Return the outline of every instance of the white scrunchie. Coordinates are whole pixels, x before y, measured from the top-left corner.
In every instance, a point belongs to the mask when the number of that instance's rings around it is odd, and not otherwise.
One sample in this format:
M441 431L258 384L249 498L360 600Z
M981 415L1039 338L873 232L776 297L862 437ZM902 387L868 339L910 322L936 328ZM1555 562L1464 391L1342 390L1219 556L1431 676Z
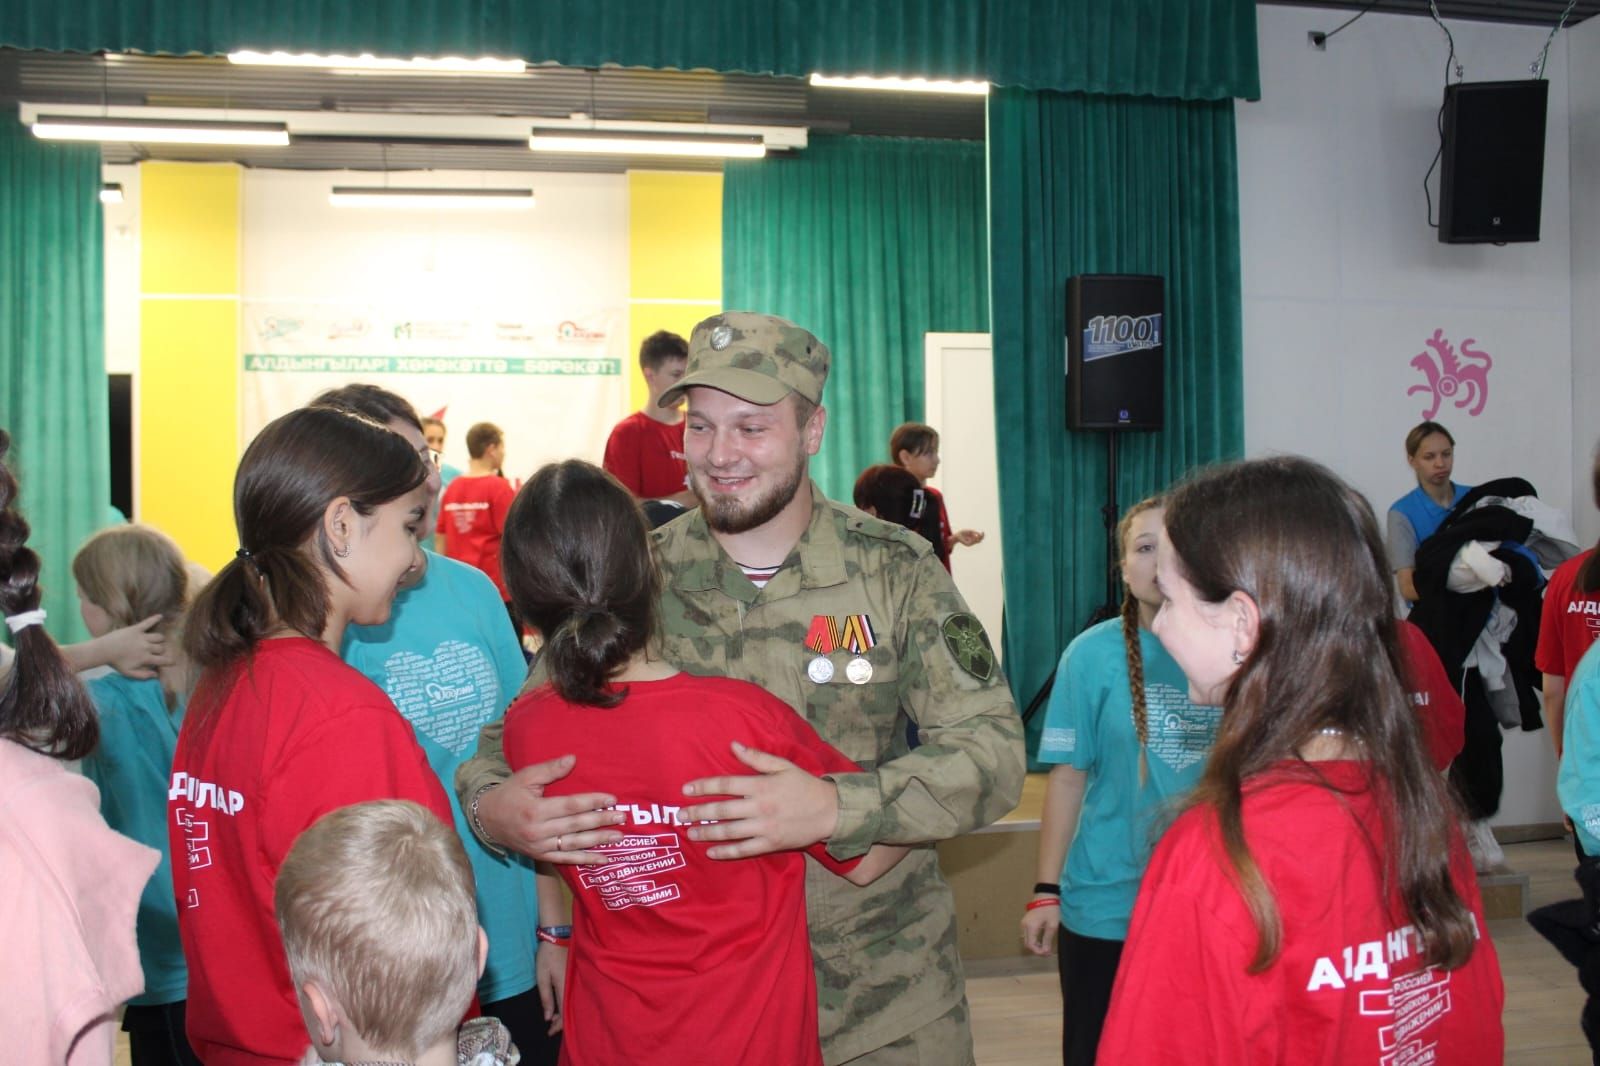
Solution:
M42 608L21 612L17 614L6 616L5 621L8 628L14 635L29 626L42 624L46 618L46 611Z

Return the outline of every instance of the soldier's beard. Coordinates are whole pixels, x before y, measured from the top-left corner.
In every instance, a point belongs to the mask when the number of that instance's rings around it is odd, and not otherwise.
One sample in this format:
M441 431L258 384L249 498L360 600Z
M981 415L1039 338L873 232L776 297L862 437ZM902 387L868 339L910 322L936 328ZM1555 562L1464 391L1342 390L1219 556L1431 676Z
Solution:
M709 493L702 485L699 476L691 476L691 485L711 530L725 534L740 534L757 528L776 518L795 498L807 472L807 457L803 451L797 457L796 464L785 479L754 498L743 500L728 496Z

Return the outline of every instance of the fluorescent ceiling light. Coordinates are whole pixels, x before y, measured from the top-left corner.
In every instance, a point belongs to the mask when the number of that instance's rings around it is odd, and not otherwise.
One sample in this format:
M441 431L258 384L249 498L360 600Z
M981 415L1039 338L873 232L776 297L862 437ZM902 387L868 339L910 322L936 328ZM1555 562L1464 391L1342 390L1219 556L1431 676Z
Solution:
M631 155L689 156L740 158L762 158L766 153L766 145L760 136L705 134L689 132L639 132L619 130L587 130L535 127L529 139L530 148L536 151Z
M104 204L120 204L124 202L124 191L122 185L118 183L103 183L99 192L100 202Z
M809 85L816 87L879 90L944 94L973 95L987 95L990 87L986 81L963 81L913 78L856 76L830 76L814 73L809 77Z
M507 60L488 57L475 58L453 57L415 57L408 59L378 57L368 53L357 55L320 55L305 53L239 51L228 54L229 62L241 65L288 67L307 67L347 72L415 74L523 74L528 65L520 59Z
M30 126L34 135L43 139L81 141L273 146L286 146L290 143L287 126L280 122L240 122L161 119L129 119L79 116L39 115Z
M491 210L530 210L535 204L533 189L528 188L452 188L333 186L328 200L332 206L351 207Z

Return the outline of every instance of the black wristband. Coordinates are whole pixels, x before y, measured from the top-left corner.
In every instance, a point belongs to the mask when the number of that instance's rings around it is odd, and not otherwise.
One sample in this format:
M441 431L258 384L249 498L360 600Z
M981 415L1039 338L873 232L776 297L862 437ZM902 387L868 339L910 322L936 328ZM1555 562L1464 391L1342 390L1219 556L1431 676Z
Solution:
M1040 882L1035 884L1033 891L1036 895L1042 894L1060 897L1060 890L1059 885L1055 883Z

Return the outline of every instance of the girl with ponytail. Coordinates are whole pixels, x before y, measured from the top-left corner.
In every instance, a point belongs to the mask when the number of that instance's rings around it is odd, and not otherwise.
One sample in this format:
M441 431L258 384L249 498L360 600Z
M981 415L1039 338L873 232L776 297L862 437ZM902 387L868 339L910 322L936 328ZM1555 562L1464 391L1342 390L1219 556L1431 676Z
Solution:
M1412 1062L1501 1063L1503 988L1472 868L1443 780L1428 762L1417 717L1409 703L1383 542L1367 502L1324 467L1300 457L1280 457L1225 465L1200 472L1168 495L1157 553L1157 582L1164 599L1153 630L1187 676L1192 699L1223 704L1223 718L1201 784L1155 850L1142 883L1099 1051L1102 1061L1267 1064Z
M385 623L398 586L419 561L416 538L429 500L425 462L404 438L375 422L339 409L306 407L274 420L251 442L240 461L233 492L239 550L198 597L185 624L183 647L200 674L179 734L168 794L168 820L181 939L190 974L186 1029L195 1052L208 1064L297 1062L306 1048L305 1030L276 927L272 902L275 875L297 835L329 810L372 799L411 799L452 825L450 806L409 725L378 686L341 661L338 654L347 625Z
M44 628L45 612L40 609L39 558L26 545L30 527L16 508L17 482L3 463L11 439L0 429L0 609L13 647L0 646L0 893L0 942L6 954L5 976L0 978L0 1020L7 1061L111 1065L117 1007L143 987L134 923L140 895L161 855L110 830L101 816L95 787L63 764L91 754L99 736L93 704Z
M1092 1066L1141 876L1171 807L1198 783L1219 720L1218 708L1191 703L1184 674L1149 631L1163 600L1155 585L1155 550L1163 514L1161 498L1155 496L1132 506L1118 527L1124 595L1120 617L1100 622L1075 638L1062 655L1051 694L1038 758L1052 764L1042 813L1035 890L1022 919L1023 944L1036 955L1057 954L1064 1009L1063 1063Z
M564 1058L577 1062L638 1061L642 1050L655 1062L777 1062L820 1065L816 993L804 911L805 856L792 851L718 863L678 820L683 782L712 774L746 774L751 768L733 754L747 746L775 767L796 765L815 775L858 769L780 700L747 681L683 674L653 655L659 583L640 506L622 484L592 464L571 460L541 468L520 490L508 511L502 543L502 573L517 610L545 638L532 689L507 711L503 745L511 770L575 754L572 773L544 789L547 796L605 792L627 816L621 840L594 848L609 860L603 865L559 867L574 897L573 925L539 934L571 945L564 989L546 1006L564 1020ZM821 842L805 850L832 872L863 885L889 869L906 850L877 846L859 860L836 861Z
M100 743L81 763L82 772L99 787L101 813L112 828L161 852L161 863L145 887L139 903L137 929L145 989L124 1008L123 1028L129 1035L132 1066L192 1066L199 1064L186 1040L184 1019L187 973L178 931L166 820L169 776L190 685L189 670L181 655L152 678L138 679L113 671L85 683L99 715ZM175 647L179 642L189 594L189 574L180 550L165 534L144 525L120 525L97 532L79 551L72 563L84 623L94 638L147 618L158 619L151 632Z

